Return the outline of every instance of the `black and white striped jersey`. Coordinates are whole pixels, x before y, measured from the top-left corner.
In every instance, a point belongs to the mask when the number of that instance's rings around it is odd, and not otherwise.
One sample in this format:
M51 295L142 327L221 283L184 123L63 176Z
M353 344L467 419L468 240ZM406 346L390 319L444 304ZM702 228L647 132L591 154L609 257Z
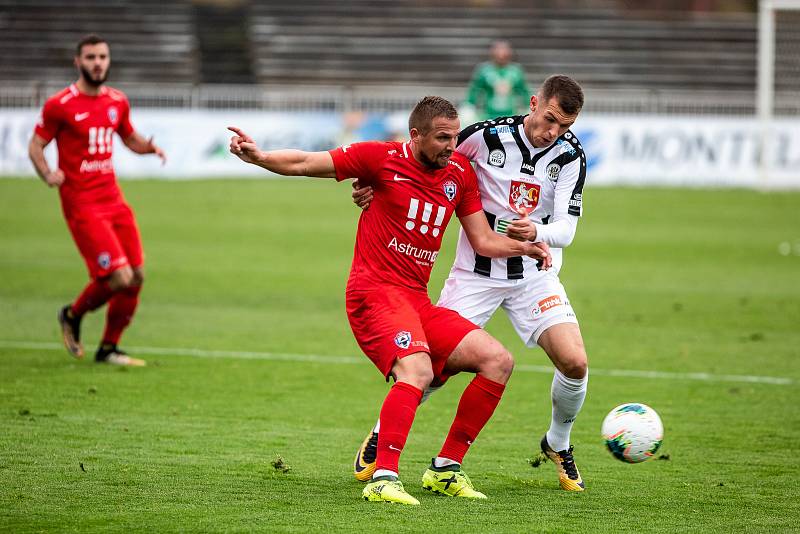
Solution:
M582 213L582 191L586 175L586 159L580 142L570 130L546 148L535 148L524 133L523 126L524 116L511 116L478 123L463 129L459 137L457 151L468 157L474 164L484 210L490 226L499 233L504 233L509 222L518 217L517 208L525 209L533 222L544 225L568 219L573 228ZM501 279L523 279L538 271L537 261L527 257L493 259L477 255L461 229L454 268L472 271L484 276ZM562 249L550 243L553 260L553 268L557 274L562 264Z

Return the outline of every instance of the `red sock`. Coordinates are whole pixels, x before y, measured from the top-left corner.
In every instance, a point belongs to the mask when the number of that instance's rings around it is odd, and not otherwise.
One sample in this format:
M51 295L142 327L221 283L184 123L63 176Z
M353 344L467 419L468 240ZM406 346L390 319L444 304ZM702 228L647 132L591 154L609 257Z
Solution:
M470 446L492 415L502 396L505 385L486 378L477 374L463 393L459 403L456 415L447 437L438 456L446 458L461 463Z
M107 281L103 279L93 279L86 287L71 306L71 311L74 316L79 317L90 311L95 310L107 302L113 293L109 287Z
M142 286L132 286L115 292L109 301L105 330L102 338L104 344L117 344L123 332L130 322L133 316L139 301L139 293Z
M398 472L399 458L405 444L423 393L419 388L403 382L396 382L385 398L380 414L380 429L377 448L376 469L385 469Z

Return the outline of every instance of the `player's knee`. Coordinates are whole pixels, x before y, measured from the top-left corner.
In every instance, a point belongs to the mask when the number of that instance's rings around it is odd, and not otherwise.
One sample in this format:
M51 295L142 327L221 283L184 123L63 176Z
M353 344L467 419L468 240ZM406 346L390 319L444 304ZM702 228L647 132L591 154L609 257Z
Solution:
M425 354L424 357L417 357L413 356L403 358L397 361L392 372L397 382L404 382L414 386L423 391L432 383L434 376L429 357Z
M109 286L114 291L125 289L133 285L134 275L133 270L129 267L124 267L114 271L109 278Z
M487 351L482 361L479 369L479 373L495 381L503 383L507 382L512 373L515 363L513 357L509 351L498 342L494 342Z
M569 357L563 358L558 366L562 374L569 378L577 379L581 379L586 376L588 369L588 362L585 352L581 351L570 355Z
M142 268L133 269L133 273L132 280L130 286L139 286L143 285L144 279L144 274Z

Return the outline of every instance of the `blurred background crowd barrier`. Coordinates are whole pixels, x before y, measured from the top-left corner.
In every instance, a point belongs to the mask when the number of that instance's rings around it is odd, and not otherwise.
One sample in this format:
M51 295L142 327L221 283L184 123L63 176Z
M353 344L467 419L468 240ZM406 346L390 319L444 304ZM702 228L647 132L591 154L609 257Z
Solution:
M349 141L405 136L404 116L422 95L439 94L461 104L475 65L486 60L490 43L498 38L510 41L533 89L549 74L565 72L585 87L587 102L575 130L584 143L590 163L589 183L800 187L800 10L772 10L774 54L769 55L771 100L768 124L758 111L760 4L754 0L583 0L569 1L509 0L439 1L407 0L296 0L291 2L108 0L0 0L0 174L32 175L25 147L43 99L77 78L72 63L75 42L90 31L108 38L113 52L109 84L125 91L131 99L134 124L146 135L155 135L172 157L167 167L117 151L117 166L120 176L192 177L241 175L249 171L226 155L228 123L235 122L250 129L263 145L324 149Z

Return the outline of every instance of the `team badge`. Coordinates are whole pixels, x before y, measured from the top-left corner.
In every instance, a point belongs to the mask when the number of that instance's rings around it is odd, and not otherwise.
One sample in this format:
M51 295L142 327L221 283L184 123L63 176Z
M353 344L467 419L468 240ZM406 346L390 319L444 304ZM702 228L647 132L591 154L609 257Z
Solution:
M452 202L456 195L457 190L457 186L455 182L449 180L443 184L443 190L448 200Z
M520 181L516 181L512 180L509 198L509 205L512 211L524 210L529 214L534 211L539 202L541 187L537 184L532 184Z
M498 167L503 167L506 157L505 153L499 149L495 149L490 152L488 159L488 163L493 166Z
M97 261L99 265L102 269L108 269L111 264L111 258L109 252L103 252L98 255Z
M108 118L109 120L112 124L116 124L118 119L118 111L116 107L114 106L110 106L107 111Z
M538 302L532 309L532 316L535 318L539 317L541 314L555 307L564 305L564 303L559 295L552 295Z
M557 163L552 163L546 167L546 174L549 179L553 181L557 181L561 168L561 166Z
M410 332L406 331L401 331L396 334L394 341L396 345L402 349L406 349L409 348L411 341L411 336Z

